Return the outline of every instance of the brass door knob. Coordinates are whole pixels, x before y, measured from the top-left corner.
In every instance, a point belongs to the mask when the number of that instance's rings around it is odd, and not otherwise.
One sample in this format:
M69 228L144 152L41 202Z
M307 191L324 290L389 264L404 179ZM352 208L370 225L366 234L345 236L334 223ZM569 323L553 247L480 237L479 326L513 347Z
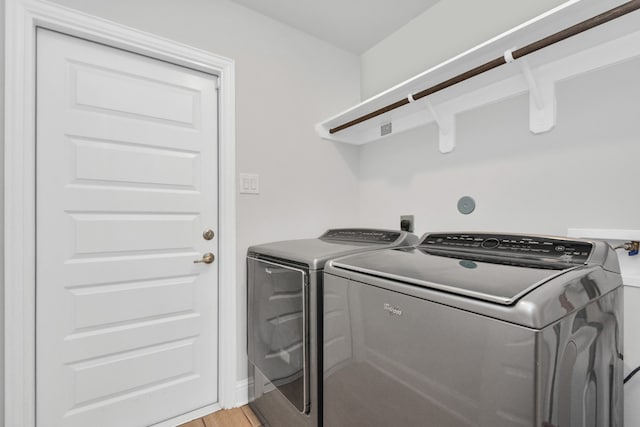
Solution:
M202 257L202 259L193 261L195 263L201 263L210 264L214 262L215 258L214 254L213 254L209 252L207 253L205 253Z

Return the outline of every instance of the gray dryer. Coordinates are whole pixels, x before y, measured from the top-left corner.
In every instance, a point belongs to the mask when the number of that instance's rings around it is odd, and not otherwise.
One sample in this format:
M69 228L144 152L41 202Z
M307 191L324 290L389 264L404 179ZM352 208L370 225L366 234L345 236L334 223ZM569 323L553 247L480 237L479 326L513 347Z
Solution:
M265 425L275 427L317 427L322 425L322 400L321 384L318 380L322 371L321 347L317 344L322 342L322 274L326 261L336 257L379 249L402 246L411 246L419 240L415 235L401 231L370 229L331 229L318 238L277 242L253 246L248 249L247 262L248 296L248 336L249 404Z
M324 354L323 383L324 427L385 427L408 426L469 427L621 427L623 422L622 303L622 283L616 254L606 243L553 237L476 233L442 233L425 235L415 248L377 251L332 260L324 271Z

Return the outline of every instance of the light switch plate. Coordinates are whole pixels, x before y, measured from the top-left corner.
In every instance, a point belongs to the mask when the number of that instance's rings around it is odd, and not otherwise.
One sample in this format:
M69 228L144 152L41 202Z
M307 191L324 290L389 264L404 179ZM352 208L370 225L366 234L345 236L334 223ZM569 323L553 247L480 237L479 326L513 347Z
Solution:
M240 173L240 194L259 194L259 174L252 174Z

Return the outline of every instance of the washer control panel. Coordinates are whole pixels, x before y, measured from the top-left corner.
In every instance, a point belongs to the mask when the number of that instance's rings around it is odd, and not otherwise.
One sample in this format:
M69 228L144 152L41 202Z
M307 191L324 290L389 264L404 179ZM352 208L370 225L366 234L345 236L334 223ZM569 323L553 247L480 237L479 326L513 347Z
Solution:
M393 243L401 236L402 232L369 229L332 229L324 233L320 238L323 239L354 242L373 243Z
M476 233L471 234L449 233L434 233L424 237L419 246L425 248L457 252L470 252L495 256L526 258L538 258L548 260L553 259L564 262L585 263L589 257L593 248L592 244L588 242L538 236L511 235Z

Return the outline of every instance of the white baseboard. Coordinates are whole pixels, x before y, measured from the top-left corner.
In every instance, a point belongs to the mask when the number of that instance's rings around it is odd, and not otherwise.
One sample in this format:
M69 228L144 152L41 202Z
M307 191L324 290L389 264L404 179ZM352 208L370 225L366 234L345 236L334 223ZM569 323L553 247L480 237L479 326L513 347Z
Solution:
M236 388L235 398L236 406L242 406L248 404L248 400L249 382L247 378L243 380L237 381Z

